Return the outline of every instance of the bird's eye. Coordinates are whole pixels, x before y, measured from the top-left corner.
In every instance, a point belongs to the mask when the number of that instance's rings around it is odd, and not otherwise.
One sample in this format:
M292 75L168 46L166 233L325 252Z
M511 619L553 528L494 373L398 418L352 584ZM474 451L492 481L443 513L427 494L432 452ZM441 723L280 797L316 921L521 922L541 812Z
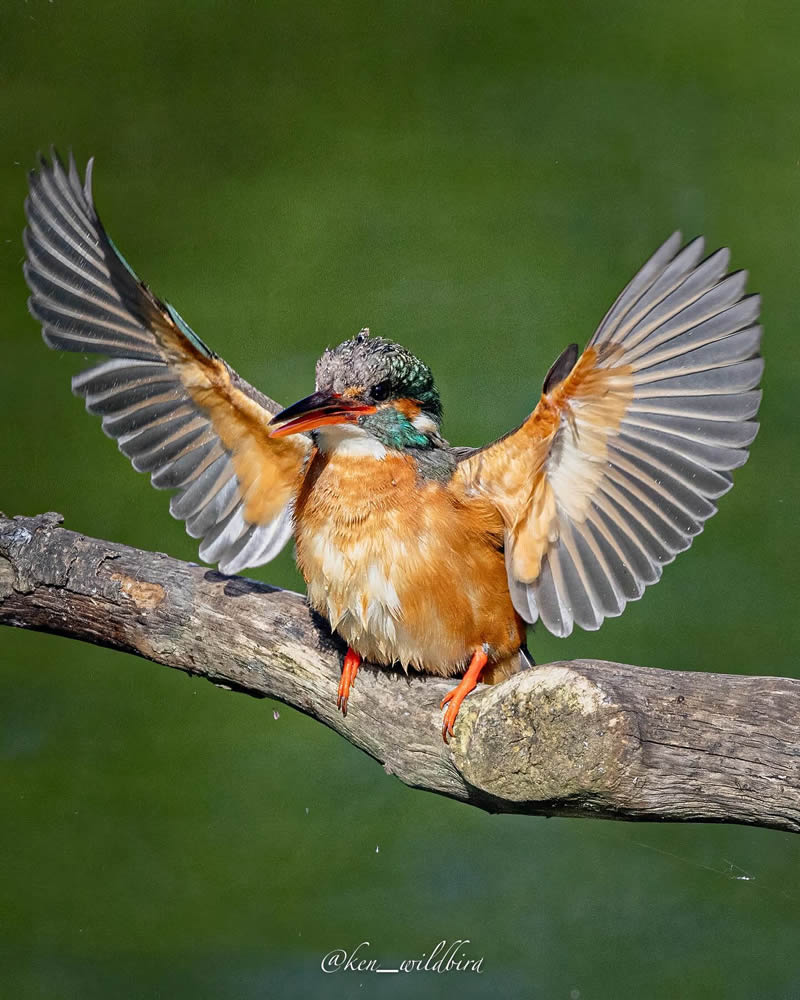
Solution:
M370 389L370 394L372 399L378 402L385 401L390 396L391 390L391 386L389 380L385 380L378 383Z

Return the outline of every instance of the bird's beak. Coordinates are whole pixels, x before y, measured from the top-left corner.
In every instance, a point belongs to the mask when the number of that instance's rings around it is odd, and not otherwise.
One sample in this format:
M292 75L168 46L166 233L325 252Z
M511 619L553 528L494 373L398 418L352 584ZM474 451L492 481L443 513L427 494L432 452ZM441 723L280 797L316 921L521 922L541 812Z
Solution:
M316 392L297 402L275 415L268 426L270 437L278 437L311 430L327 424L355 423L360 415L376 412L376 407L365 403L347 399L335 393Z

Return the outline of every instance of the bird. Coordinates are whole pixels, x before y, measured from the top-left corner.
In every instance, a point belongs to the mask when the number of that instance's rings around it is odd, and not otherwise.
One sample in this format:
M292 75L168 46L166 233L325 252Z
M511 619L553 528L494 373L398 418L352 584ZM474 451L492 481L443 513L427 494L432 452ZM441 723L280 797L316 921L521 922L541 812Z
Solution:
M320 356L312 394L284 408L245 381L190 328L174 307L156 297L119 252L98 216L92 192L92 158L82 180L71 152L66 165L54 149L29 174L24 273L30 290L29 307L49 348L101 356L101 360L72 379L72 388L137 471L149 473L153 487L173 490L169 510L200 543L199 557L228 575L267 563L294 537L297 564L306 583L309 604L347 645L335 701L345 715L360 663L458 679L441 703L443 740L453 737L461 704L479 682L496 683L533 664L526 644L527 626L539 622L556 637L598 628L660 578L663 567L690 545L732 483L732 471L744 463L756 433L762 369L759 295L745 295L746 271L730 272L727 248L706 256L702 236L685 243L676 232L660 246L622 291L582 351L572 342L551 366L531 410L515 429L483 447L452 447L442 435L443 404L430 367L408 350L365 329Z

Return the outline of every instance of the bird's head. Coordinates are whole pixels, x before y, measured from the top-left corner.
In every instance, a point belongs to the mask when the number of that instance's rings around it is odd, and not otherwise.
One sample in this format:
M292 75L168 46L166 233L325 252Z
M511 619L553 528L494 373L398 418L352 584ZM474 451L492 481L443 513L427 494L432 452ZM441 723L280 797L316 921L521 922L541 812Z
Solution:
M438 443L442 412L441 404L430 368L402 346L379 337L372 337L366 328L355 336L323 354L316 366L316 391L276 415L270 423L270 434L274 437L306 431L320 431L319 438L322 447L335 446L337 442L372 438L388 449L429 448Z

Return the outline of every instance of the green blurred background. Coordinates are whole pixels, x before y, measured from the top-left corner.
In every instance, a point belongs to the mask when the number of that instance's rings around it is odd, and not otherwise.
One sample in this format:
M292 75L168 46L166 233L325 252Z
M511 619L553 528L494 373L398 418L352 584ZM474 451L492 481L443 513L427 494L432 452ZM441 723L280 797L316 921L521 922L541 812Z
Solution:
M644 598L596 634L530 637L536 660L594 656L654 666L781 675L797 674L797 292L800 251L800 8L790 2L526 3L347 2L338 4L4 0L0 43L0 266L3 386L0 407L0 507L10 514L60 510L72 529L193 560L197 549L145 478L135 474L68 390L81 359L48 353L25 309L21 240L27 169L51 142L97 158L95 191L102 217L135 269L247 378L286 404L310 391L318 353L365 325L418 351L438 373L451 441L478 444L508 429L531 409L547 366L570 339L585 340L634 269L676 227L726 245L764 298L766 374L761 433L717 519ZM800 997L800 839L767 830L496 817L404 787L340 738L287 708L230 694L156 665L68 641L5 629L0 632L0 996L18 998L368 996L615 998ZM325 952L367 940L384 963L421 955L442 939L470 938L469 955L484 958L482 975L324 976L318 967ZM289 550L253 576L300 589Z

